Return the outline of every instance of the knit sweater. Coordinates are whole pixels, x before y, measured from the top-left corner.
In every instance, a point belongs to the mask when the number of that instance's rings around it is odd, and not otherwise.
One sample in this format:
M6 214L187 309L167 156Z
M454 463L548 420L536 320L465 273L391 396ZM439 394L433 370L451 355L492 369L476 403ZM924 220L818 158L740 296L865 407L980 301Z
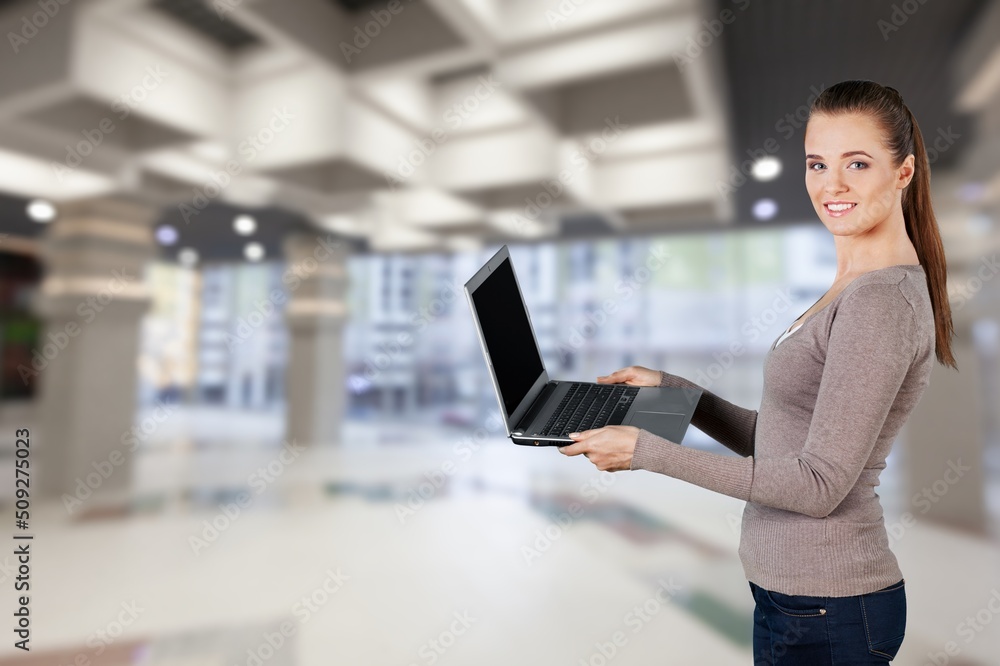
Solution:
M691 423L739 455L731 456L687 448L640 429L630 468L657 472L746 501L742 524L739 554L747 579L764 588L786 594L837 597L869 594L903 578L889 544L876 486L894 440L928 384L935 357L935 326L925 273L921 266L905 264L886 267L860 275L781 343L772 345L764 360L763 392L759 411L738 407L705 389ZM660 386L695 388L690 380L662 372Z

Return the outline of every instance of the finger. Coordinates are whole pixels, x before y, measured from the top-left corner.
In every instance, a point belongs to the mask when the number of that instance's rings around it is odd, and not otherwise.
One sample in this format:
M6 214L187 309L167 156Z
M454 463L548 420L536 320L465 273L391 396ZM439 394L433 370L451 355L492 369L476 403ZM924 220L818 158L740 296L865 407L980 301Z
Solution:
M598 383L619 383L627 379L627 374L624 368L615 371L608 375L598 377ZM603 378L604 382L601 381Z
M559 447L559 451L563 454L569 456L574 456L586 453L589 449L585 442L577 442L570 445Z
M603 432L606 428L598 428L579 432L569 433L568 436L579 442L580 441L584 441L596 434Z

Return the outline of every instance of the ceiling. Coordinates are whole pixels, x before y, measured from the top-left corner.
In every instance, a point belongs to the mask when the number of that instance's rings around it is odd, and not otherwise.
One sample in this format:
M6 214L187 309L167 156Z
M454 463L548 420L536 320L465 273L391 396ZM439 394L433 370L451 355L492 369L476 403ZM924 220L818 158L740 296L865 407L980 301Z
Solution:
M97 0L92 8L134 7L133 13L93 11L94 35L154 43L172 70L186 73L163 87L161 102L136 102L131 116L84 167L111 181L138 165L141 182L167 199L159 223L177 227L181 246L194 247L204 259L239 260L243 243L233 242L232 219L239 213L253 213L268 256L277 256L284 233L323 226L323 220L355 218L349 233L360 250L385 251L384 239L416 235L415 249L439 249L454 239L505 240L513 236L494 220L539 197L539 184L560 171L560 155L601 132L610 118L622 113L632 127L623 140L589 162L582 188L567 188L537 226L556 239L799 222L816 218L802 184L802 119L813 96L824 87L845 79L872 79L900 90L930 140L940 129L958 137L934 162L935 169L952 167L976 139L969 119L954 111L953 61L956 48L989 3L984 0L917 3L913 15L867 0L827 2L724 0L630 0L582 5L555 24L531 0L494 0L497 16L477 15L469 7L491 5L491 1L441 0L404 4L404 12L349 64L337 42L383 3L366 0L234 3L241 10L223 17L202 0ZM47 164L62 157L67 143L108 113L105 98L142 79L146 69L111 82L115 60L106 54L73 68L62 67L56 54L44 61L21 58L13 63L32 76L11 78L10 94L0 82L0 150L33 152ZM186 201L235 150L230 138L266 127L272 107L298 101L295 151L269 148L253 166L252 179L228 189L190 224L181 221L175 201ZM722 206L719 184L773 139L784 167L778 179L763 183L747 179ZM448 132L429 164L397 192L385 193L385 179L404 155L442 126ZM0 194L0 233L36 238L46 227L27 220L23 195ZM482 101L482 110L454 116L455 103L481 105L472 92L494 75L504 84ZM761 197L779 202L778 216L766 223L756 222L750 210ZM386 228L382 244L370 242L373 228ZM687 43L687 62L667 45ZM60 96L48 96L47 82L62 85ZM566 3L537 0L560 12ZM73 20L71 6L58 19ZM29 48L47 48L41 37Z
M153 0L152 7L170 16L179 22L203 35L228 51L232 52L261 43L254 34L232 21L225 20L223 12L216 11L202 0Z

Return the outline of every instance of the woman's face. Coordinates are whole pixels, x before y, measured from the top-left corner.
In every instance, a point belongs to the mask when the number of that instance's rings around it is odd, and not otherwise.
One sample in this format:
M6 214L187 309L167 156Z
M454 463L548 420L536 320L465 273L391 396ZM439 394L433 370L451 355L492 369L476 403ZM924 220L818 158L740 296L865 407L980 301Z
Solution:
M817 215L830 232L837 236L850 236L868 232L883 222L897 209L901 209L901 194L913 175L913 156L908 156L899 167L894 166L892 155L884 146L882 131L869 116L858 114L816 115L808 121L805 138L806 166L806 187Z

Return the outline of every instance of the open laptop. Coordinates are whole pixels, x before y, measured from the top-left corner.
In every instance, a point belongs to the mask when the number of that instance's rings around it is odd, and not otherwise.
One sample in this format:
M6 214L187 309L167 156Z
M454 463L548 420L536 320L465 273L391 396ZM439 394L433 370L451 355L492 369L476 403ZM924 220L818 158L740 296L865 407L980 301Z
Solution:
M551 380L545 368L534 331L507 248L505 244L465 285L465 292L471 308L481 346L505 423L507 435L515 444L541 446L564 446L574 442L567 434L610 425L633 425L677 443L681 443L702 393L701 390Z

